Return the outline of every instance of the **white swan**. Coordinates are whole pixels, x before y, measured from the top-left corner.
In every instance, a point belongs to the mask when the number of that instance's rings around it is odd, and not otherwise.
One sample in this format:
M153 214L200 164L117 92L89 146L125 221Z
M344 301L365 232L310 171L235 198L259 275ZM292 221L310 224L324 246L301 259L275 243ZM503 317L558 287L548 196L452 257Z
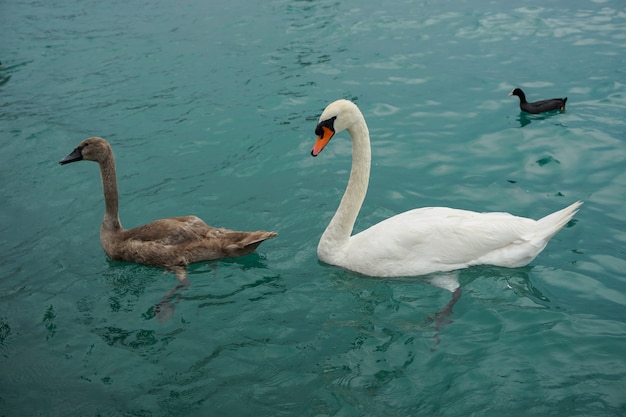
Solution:
M371 156L369 132L362 113L355 104L347 100L338 100L328 105L320 117L315 133L319 136L310 154L317 156L337 132L347 130L352 139L352 167L348 184L338 209L321 237L317 252L320 260L364 275L381 277L414 276L460 269L475 265L486 264L505 267L520 267L528 264L544 249L547 243L575 214L582 202L578 202L538 220L514 216L508 213L481 213L444 207L428 207L411 210L389 218L351 237L354 224L367 192L370 170Z

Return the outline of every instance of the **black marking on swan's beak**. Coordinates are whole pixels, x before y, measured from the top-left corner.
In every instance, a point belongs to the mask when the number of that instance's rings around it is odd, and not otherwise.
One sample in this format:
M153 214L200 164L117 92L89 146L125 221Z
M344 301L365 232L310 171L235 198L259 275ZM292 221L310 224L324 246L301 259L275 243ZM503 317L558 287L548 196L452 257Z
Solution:
M82 149L81 147L77 147L69 154L66 157L59 161L59 164L63 165L74 162L83 160Z
M319 123L316 128L315 132L318 137L311 151L311 155L315 157L321 152L335 134L334 122L337 118L336 116Z

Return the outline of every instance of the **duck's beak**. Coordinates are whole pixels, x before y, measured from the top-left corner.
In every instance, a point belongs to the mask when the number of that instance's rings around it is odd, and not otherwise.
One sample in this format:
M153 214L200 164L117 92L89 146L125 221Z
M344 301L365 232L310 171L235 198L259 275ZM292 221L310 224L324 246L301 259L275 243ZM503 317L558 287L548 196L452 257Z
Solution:
M511 91L508 95L508 96L512 96L513 95L513 91Z
M325 126L321 126L322 134L318 136L318 137L311 151L311 155L315 157L321 152L328 143L335 133L333 130Z
M69 154L66 157L59 161L59 164L63 165L66 164L78 161L83 160L83 156L80 148L77 147Z

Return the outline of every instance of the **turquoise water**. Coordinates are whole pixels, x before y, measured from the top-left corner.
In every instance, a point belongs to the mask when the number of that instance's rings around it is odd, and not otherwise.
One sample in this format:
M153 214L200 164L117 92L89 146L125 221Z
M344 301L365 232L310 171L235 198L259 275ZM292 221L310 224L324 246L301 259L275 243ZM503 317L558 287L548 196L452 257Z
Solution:
M0 2L0 120L2 163L0 167L0 415L5 416L597 416L626 415L626 211L626 11L622 0L509 3L505 2L329 1L206 2L202 1L4 1ZM429 320L450 301L450 293L418 277L407 279L366 279L317 261L316 243L340 200L349 172L350 144L346 133L339 135L317 159L310 156L316 122L325 105L338 98L354 99L365 114L373 140L373 164L369 192L355 228L359 231L391 215L419 206L442 205L480 211L507 211L536 219L580 199L586 202L573 220L527 268L474 267L457 273L464 292L445 327ZM85 162L60 167L57 162L87 136L107 137L116 152L122 223L128 228L162 217L196 214L212 225L247 230L276 230L280 235L244 258L195 264L190 269L191 286L173 298L174 316L162 323L153 316L153 307L177 280L156 268L108 261L99 244L99 226L104 208L97 165ZM568 96L567 112L524 117L509 90L523 87L530 100Z

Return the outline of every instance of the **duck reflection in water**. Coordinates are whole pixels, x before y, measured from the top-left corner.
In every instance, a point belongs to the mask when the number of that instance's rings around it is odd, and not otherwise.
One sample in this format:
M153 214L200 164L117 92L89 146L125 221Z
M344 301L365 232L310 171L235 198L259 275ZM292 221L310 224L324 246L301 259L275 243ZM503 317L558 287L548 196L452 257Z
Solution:
M516 119L516 121L520 123L520 127L524 127L528 125L534 121L539 121L546 120L559 114L558 112L545 113L538 115L531 114L524 112L520 112ZM560 125L560 122L555 124Z

